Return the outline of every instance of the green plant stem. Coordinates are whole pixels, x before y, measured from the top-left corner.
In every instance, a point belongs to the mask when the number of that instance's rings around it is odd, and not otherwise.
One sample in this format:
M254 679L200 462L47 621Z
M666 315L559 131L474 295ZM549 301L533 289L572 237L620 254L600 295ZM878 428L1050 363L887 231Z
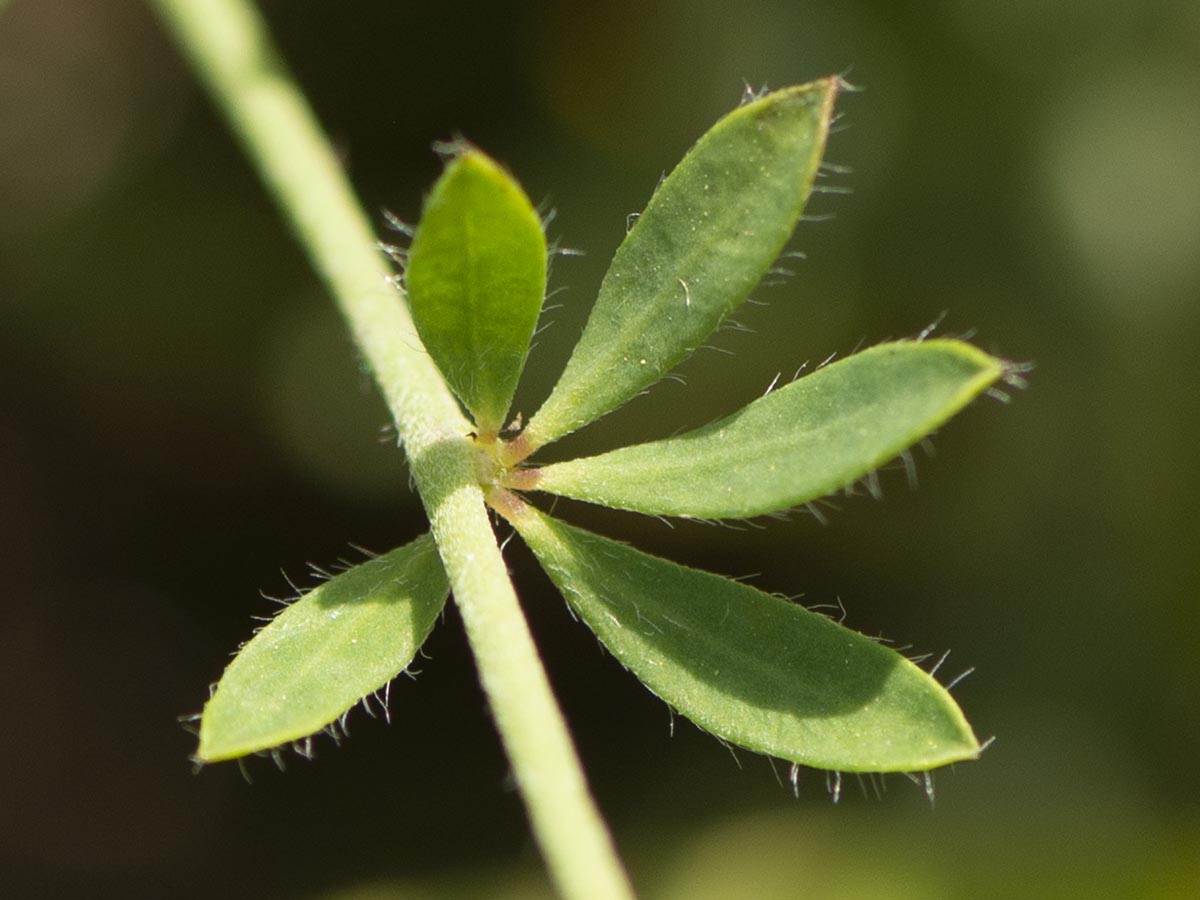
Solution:
M478 666L480 676L540 844L561 894L570 898L632 898L632 892L605 825L594 806L574 748L500 555L478 484L475 448L466 436L471 429L418 338L406 308L375 246L375 239L332 152L301 92L287 71L254 7L243 0L155 0L157 7L224 112L336 300L386 399L407 452Z

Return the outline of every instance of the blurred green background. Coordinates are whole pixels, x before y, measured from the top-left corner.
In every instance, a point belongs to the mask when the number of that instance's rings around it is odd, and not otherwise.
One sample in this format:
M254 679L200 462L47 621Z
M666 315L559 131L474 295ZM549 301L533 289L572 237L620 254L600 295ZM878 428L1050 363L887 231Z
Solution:
M524 550L510 544L510 564L598 797L645 898L1197 897L1200 888L1198 479L1195 448L1200 437L1200 6L1194 0L886 3L882 0L619 3L266 2L265 14L367 206L412 221L441 166L429 146L460 132L505 163L555 218L550 234L587 255L555 262L553 310L517 403L531 412L559 372L626 222L688 146L751 85L780 86L839 71L865 90L846 96L827 159L854 170L825 182L853 193L816 195L793 243L808 259L739 316L756 334L727 333L684 366L688 386L669 383L563 445L561 453L596 450L706 422L760 394L776 374L930 324L1037 368L1008 406L986 398L944 429L911 492L901 471L883 473L884 500L842 498L824 526L806 514L756 531L677 524L559 504L570 519L643 548L820 603L842 600L851 626L936 655L952 647L942 677L977 668L955 691L980 735L998 738L980 762L937 773L937 807L904 778L888 778L882 799L850 778L834 806L821 773L802 772L797 800L762 758L727 750L670 714L574 623ZM330 304L250 169L147 7L135 2L14 0L0 17L0 539L6 585L0 603L0 894L15 898L516 898L549 896L453 610L433 635L419 680L394 686L391 726L354 713L349 743L278 771L265 759L192 773L178 715L198 711L231 652L288 582L360 545L384 551L425 527L381 406Z

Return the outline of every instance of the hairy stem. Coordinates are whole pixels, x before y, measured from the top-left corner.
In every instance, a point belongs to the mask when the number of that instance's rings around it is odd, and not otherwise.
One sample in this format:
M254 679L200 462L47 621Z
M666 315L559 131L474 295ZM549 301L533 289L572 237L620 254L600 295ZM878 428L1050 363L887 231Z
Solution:
M370 228L316 119L283 63L254 7L245 0L154 0L158 9L228 119L340 308L387 401L402 440L477 661L480 676L540 845L561 893L568 898L621 898L633 895L605 825L594 806L573 745L549 685L491 529L479 484L469 426L418 338L404 302L389 277Z

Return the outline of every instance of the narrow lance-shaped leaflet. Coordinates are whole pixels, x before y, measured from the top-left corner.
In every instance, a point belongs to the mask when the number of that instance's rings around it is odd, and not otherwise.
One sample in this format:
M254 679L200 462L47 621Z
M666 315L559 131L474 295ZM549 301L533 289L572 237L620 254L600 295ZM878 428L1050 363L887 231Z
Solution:
M651 514L707 518L741 518L785 510L844 488L891 460L941 425L1004 374L1004 363L967 344L949 340L881 344L825 367L760 398L720 421L669 439L621 448L604 454L509 473L508 486L525 490L535 489L611 507Z
M406 545L340 573L288 606L239 651L224 673L201 718L198 760L208 762L229 759L299 740L336 721L349 708L390 681L410 664L442 611L450 589L432 536L426 535Z
M739 107L714 125L661 184L615 254L579 343L551 394L507 452L512 462L616 409L658 379L705 340L734 308L741 304L778 257L800 217L822 156L838 86L836 77L778 91Z
M706 731L748 749L813 767L847 771L920 771L979 756L980 746L953 698L935 679L897 652L794 603L723 577L678 565L547 517L511 494L493 491L492 504L511 521L579 617L592 629L608 649L654 693Z
M408 255L405 284L412 315L421 339L452 389L472 415L481 436L493 436L503 427L529 348L545 294L547 249L540 221L522 189L499 165L474 147L465 147L451 160L429 196Z

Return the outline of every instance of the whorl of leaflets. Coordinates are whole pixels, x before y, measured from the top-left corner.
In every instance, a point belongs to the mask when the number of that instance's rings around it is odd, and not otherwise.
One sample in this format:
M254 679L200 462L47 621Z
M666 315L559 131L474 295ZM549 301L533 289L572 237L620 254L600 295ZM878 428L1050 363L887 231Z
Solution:
M624 666L671 706L723 740L797 763L843 771L919 771L978 756L981 747L949 692L901 654L790 601L721 576L687 568L555 520L531 507L518 493L536 489L621 509L697 518L742 518L785 510L847 487L907 450L1006 374L1006 364L958 340L892 342L863 351L781 387L715 423L675 437L536 468L525 462L536 449L630 401L709 337L771 267L801 215L822 155L839 82L833 78L756 97L717 122L664 181L616 253L582 336L551 396L511 442L499 439L545 295L546 247L540 222L520 186L486 155L461 145L430 194L408 258L405 285L417 330L454 392L475 419L480 483L490 504L516 528L578 616ZM430 536L336 576L286 609L238 653L203 713L199 759L224 759L292 742L329 724L408 666L446 602L448 583Z

